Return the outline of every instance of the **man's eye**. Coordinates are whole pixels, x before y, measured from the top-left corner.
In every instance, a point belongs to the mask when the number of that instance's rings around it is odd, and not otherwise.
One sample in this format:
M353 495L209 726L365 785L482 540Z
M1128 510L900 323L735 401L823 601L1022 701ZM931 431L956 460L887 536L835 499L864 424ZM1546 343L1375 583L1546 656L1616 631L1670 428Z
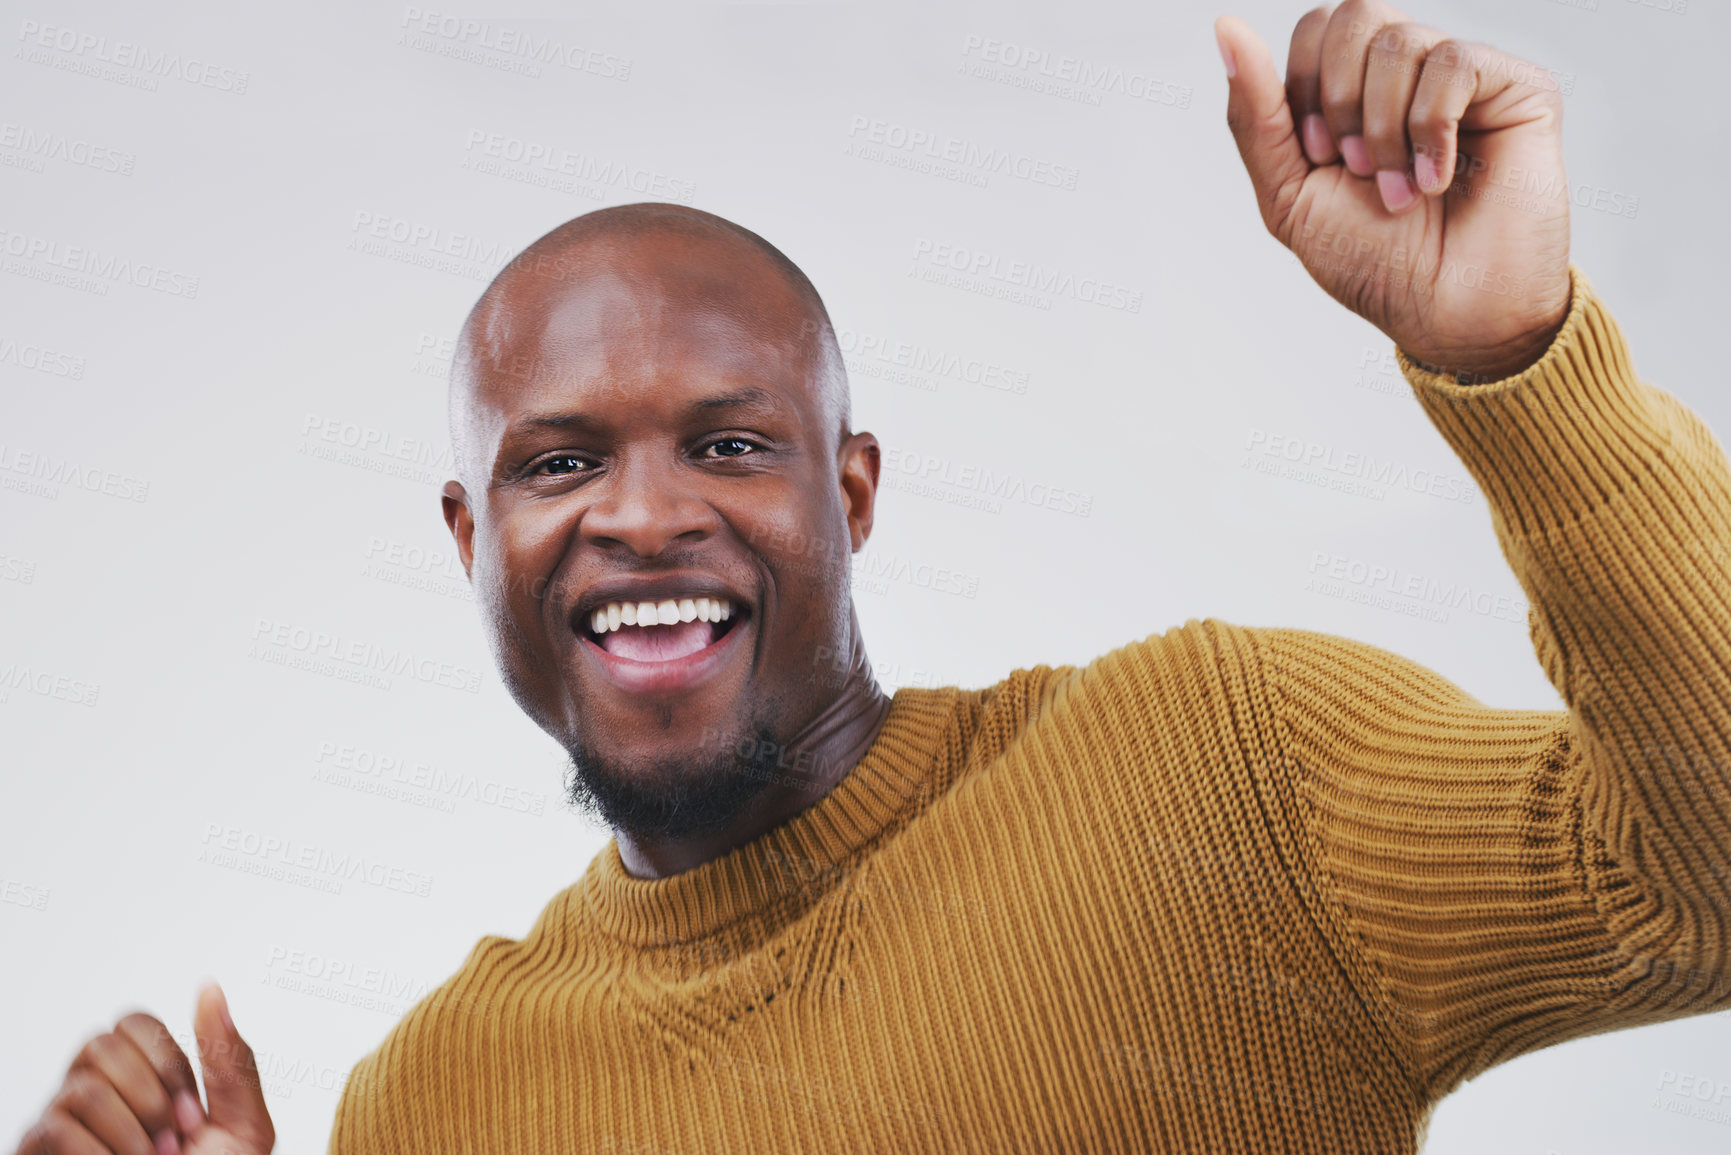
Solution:
M532 472L537 473L546 473L550 475L563 475L579 471L574 468L556 468L561 463L582 463L584 459L575 455L565 454L546 458L536 465Z
M706 447L706 451L716 451L718 456L727 457L736 457L755 450L756 446L750 441L737 437L727 437L711 443Z

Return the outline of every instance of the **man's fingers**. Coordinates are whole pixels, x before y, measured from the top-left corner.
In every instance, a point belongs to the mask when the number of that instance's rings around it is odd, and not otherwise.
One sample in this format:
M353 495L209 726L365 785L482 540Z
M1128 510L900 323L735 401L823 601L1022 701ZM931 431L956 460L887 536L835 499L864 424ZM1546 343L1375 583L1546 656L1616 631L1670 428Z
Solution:
M1316 165L1329 164L1340 158L1338 148L1322 114L1320 83L1322 38L1335 6L1329 5L1308 11L1295 25L1287 58L1286 91L1292 117L1298 126L1301 143L1309 160Z
M1561 102L1550 74L1484 44L1447 38L1434 46L1428 54L1411 107L1408 124L1416 157L1434 156L1439 179L1434 189L1419 183L1426 192L1445 192L1458 169L1458 132L1486 132L1506 128L1544 116L1561 119Z
M1214 25L1222 53L1234 62L1236 75L1229 79L1227 120L1256 194L1265 225L1273 235L1286 244L1291 211L1304 180L1311 170L1298 138L1284 87L1265 44L1245 22L1234 16L1219 16Z
M65 1081L56 1105L77 1121L102 1145L100 1149L118 1155L158 1155L155 1145L143 1126L110 1082L99 1071L87 1067L73 1070Z
M59 1107L51 1107L38 1123L26 1134L18 1150L18 1155L111 1155L110 1151L81 1123Z
M1408 132L1409 113L1425 62L1432 47L1447 38L1440 30L1419 24L1401 23L1386 25L1372 43L1365 76L1363 117L1366 143L1377 171L1406 172L1412 152Z
M1414 180L1418 163L1408 131L1412 102L1431 47L1447 38L1440 30L1411 22L1386 25L1373 41L1367 66L1364 93L1364 133L1384 205L1392 213L1403 212L1421 203Z
M253 1051L237 1032L221 988L213 982L200 989L193 1022L203 1073L210 1122L264 1152L274 1145L274 1128L267 1109Z
M1320 90L1323 114L1350 171L1356 176L1371 176L1377 170L1364 138L1363 104L1367 62L1372 41L1385 25L1406 20L1405 14L1381 0L1347 0L1333 11L1324 30L1321 48Z
M1452 181L1457 161L1459 123L1473 99L1477 87L1475 47L1457 40L1442 40L1427 54L1409 113L1408 130L1413 146L1415 174L1420 191L1431 195L1444 192Z
M146 1131L153 1136L164 1130L174 1130L175 1124L169 1092L145 1055L127 1034L117 1030L99 1036L87 1043L73 1063L73 1070L86 1069L94 1071L111 1085Z
M197 1100L197 1087L190 1061L164 1024L153 1016L140 1012L124 1016L116 1025L116 1033L124 1035L141 1053L162 1085L171 1102L182 1092Z

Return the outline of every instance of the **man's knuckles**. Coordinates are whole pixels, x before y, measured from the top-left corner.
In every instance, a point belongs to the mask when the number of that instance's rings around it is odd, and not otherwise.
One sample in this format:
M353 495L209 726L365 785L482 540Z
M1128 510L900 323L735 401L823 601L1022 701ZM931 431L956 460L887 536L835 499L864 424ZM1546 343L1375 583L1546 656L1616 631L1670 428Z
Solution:
M141 1065L136 1046L117 1032L109 1032L94 1037L85 1044L74 1061L73 1069L93 1072L114 1085L147 1128L153 1131L173 1124L169 1092L154 1072Z
M120 1148L104 1147L92 1148L87 1133L93 1134L106 1125L102 1120L113 1121L113 1110L125 1110L123 1102L116 1108L117 1092L105 1076L93 1068L83 1067L70 1070L39 1126L50 1138L44 1145L45 1150L55 1152L112 1151L114 1155L155 1155L152 1145L142 1137L142 1124L130 1129L141 1142L122 1140Z
M91 1150L89 1133L72 1116L52 1106L25 1135L18 1149L18 1155L60 1155L64 1153L87 1152Z
M69 1071L51 1101L49 1108L50 1114L57 1111L77 1119L92 1103L94 1077L89 1068L79 1067Z
M126 1036L143 1052L154 1068L170 1082L171 1087L194 1087L193 1064L164 1023L153 1015L141 1011L127 1014L117 1021L115 1032Z
M116 1021L116 1029L125 1031L140 1039L152 1039L173 1044L172 1036L164 1023L156 1017L144 1011L134 1011L126 1014Z
M76 1068L90 1067L103 1070L107 1062L112 1062L128 1044L111 1031L95 1035L86 1041L75 1057L72 1066Z

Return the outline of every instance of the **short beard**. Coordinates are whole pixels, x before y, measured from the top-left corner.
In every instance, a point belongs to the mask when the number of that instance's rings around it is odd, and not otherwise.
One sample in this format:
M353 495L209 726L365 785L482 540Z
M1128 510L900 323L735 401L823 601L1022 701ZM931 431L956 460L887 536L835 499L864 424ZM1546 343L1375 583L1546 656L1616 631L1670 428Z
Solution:
M566 791L572 808L638 840L667 839L715 833L726 828L779 777L775 771L780 742L767 727L759 725L749 740L749 749L742 752L746 739L723 747L707 761L675 760L634 766L607 760L590 747L579 746L568 751Z

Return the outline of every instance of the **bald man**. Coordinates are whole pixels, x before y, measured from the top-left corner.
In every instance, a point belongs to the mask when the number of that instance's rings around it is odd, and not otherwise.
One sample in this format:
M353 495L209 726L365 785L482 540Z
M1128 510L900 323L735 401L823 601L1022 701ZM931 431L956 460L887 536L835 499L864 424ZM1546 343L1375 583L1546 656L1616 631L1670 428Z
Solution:
M463 328L451 386L451 423L459 480L445 484L444 512L479 600L498 627L491 638L504 681L523 710L571 753L575 796L616 830L620 855L634 876L653 877L689 870L760 834L816 801L860 759L887 715L890 700L873 680L849 594L850 558L870 533L880 455L874 435L849 432L847 380L831 323L816 290L793 263L757 235L711 214L675 205L643 204L601 210L573 220L532 244L490 285ZM608 446L607 460L569 450L573 437ZM567 495L580 495L584 512L567 528ZM800 773L776 772L796 749Z
M766 240L715 215L674 205L632 204L580 216L535 242L492 283L465 323L450 390L457 473L441 497L504 681L521 709L570 753L573 795L616 835L520 940L489 935L356 1066L343 1091L329 1150L349 1153L899 1151L1416 1152L1437 1100L1491 1065L1573 1038L1731 1007L1731 466L1707 427L1674 397L1638 380L1616 322L1569 257L1557 90L1544 71L1366 0L1309 12L1294 29L1285 82L1242 21L1217 22L1233 130L1266 226L1336 298L1388 334L1422 408L1485 491L1502 548L1531 599L1534 646L1567 711L1496 710L1415 662L1342 636L1193 619L1077 666L1020 668L983 690L876 686L849 595L850 559L872 532L880 448L848 423L847 383L827 313L807 278ZM88 1045L22 1152L267 1152L274 1137L248 1050L214 989L196 1015L208 1106L160 1021L134 1014ZM1516 169L1554 192L1539 213L1486 192Z

